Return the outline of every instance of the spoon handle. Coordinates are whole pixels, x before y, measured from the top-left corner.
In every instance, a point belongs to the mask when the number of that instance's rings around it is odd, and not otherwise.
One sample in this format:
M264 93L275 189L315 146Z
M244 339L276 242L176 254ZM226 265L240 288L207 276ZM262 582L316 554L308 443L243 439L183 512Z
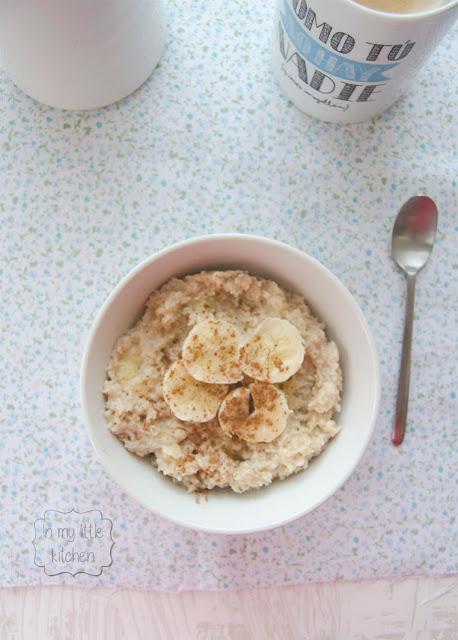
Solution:
M409 393L411 362L411 350L413 327L416 275L407 274L407 301L404 332L401 364L399 376L395 423L392 435L392 443L396 446L400 445L404 439L406 427Z

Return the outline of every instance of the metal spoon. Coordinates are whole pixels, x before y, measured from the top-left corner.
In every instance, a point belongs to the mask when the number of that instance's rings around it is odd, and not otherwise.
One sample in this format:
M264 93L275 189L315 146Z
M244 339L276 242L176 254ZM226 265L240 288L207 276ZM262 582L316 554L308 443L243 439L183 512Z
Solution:
M416 275L426 264L430 255L436 234L438 213L437 208L433 200L425 196L417 196L409 199L400 209L393 228L392 241L392 258L407 275L407 302L401 365L399 377L395 422L392 435L392 443L397 446L403 442L405 433L409 394L411 359L411 348L413 324Z

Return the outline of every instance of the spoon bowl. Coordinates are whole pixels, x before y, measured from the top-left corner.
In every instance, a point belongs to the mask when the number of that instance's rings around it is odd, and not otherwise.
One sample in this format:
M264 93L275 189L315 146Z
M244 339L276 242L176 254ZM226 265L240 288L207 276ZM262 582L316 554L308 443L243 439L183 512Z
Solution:
M416 273L424 267L430 255L436 234L438 213L436 205L431 198L424 196L417 196L409 199L402 207L398 214L393 228L392 241L392 255L395 261L401 269L408 273Z

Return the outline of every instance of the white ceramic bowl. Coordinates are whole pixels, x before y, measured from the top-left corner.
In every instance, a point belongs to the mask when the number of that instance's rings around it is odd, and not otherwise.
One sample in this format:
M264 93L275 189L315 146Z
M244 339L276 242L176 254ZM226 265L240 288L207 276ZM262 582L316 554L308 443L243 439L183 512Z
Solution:
M231 234L208 236L189 240L164 249L142 262L118 284L101 309L90 333L82 365L81 386L83 412L90 439L103 464L114 479L126 492L157 514L172 521L194 529L228 534L252 532L272 528L288 522L314 509L333 494L353 472L367 447L375 425L380 395L380 379L377 355L371 335L362 313L352 296L336 277L317 261L298 250L279 242L256 236ZM281 285L304 296L317 316L326 322L328 335L337 343L341 356L344 385L342 409L337 421L343 427L339 434L306 470L262 489L239 495L230 491L209 492L208 502L202 499L197 504L195 496L161 475L149 462L128 452L117 438L109 432L105 418L102 390L107 362L117 338L133 325L141 314L149 294L171 277L216 268L238 268L275 280Z

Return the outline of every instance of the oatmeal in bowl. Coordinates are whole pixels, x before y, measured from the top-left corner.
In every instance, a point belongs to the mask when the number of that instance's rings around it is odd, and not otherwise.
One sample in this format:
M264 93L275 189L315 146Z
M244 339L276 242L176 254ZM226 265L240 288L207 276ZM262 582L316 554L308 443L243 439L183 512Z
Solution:
M136 325L118 340L108 365L104 391L106 402L105 414L110 430L132 454L148 458L159 471L190 491L229 488L238 493L260 488L304 469L339 431L334 415L339 411L342 377L337 346L326 336L324 324L314 316L303 297L285 289L272 280L256 277L240 270L202 272L180 278L172 278L149 296L144 313Z
M203 531L230 534L247 533L277 527L311 511L336 492L353 471L367 447L374 428L380 396L380 380L377 355L368 326L358 305L336 276L311 257L293 247L265 238L234 233L192 239L167 248L146 259L117 285L100 310L88 337L81 370L81 400L87 431L98 457L118 485L152 512L181 525ZM200 491L205 491L207 499L199 500Z

